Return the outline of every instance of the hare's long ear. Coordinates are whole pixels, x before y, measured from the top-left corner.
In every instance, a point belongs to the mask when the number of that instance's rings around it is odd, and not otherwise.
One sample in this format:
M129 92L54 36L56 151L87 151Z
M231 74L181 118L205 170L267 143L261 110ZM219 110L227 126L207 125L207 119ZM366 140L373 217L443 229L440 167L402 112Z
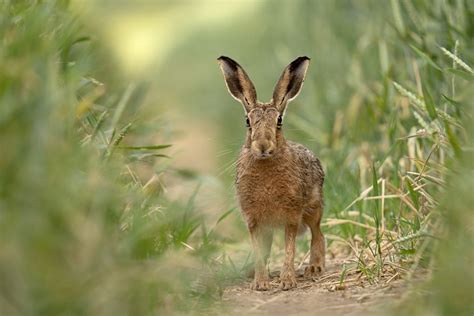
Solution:
M283 115L286 108L286 105L298 95L302 87L309 64L310 58L305 56L303 57L299 57L289 64L284 70L282 74L275 87L273 94L273 102L279 112Z
M231 95L237 100L242 103L246 112L249 112L253 108L256 103L257 99L255 87L242 67L236 62L230 58L225 56L218 57L219 64L225 79L226 84Z

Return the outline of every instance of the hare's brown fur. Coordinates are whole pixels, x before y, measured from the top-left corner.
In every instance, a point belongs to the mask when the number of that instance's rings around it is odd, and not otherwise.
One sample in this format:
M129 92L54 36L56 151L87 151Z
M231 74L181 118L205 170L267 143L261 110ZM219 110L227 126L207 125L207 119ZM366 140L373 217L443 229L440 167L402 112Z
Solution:
M237 192L243 215L247 223L255 253L255 279L251 287L257 290L267 290L269 286L269 278L266 266L271 247L274 227L285 227L285 262L280 276L282 289L286 290L296 286L294 266L295 240L299 227L305 225L310 228L312 235L310 261L305 274L310 276L323 270L325 249L324 238L320 230L320 223L323 211L323 191L324 173L319 160L312 152L303 146L285 139L280 125L287 103L297 95L302 85L309 59L301 57L288 66L277 84L272 101L268 103L257 102L253 84L240 66L228 57L219 58L230 93L242 103L247 115L249 126L245 143L241 150L237 165L237 177L236 182Z

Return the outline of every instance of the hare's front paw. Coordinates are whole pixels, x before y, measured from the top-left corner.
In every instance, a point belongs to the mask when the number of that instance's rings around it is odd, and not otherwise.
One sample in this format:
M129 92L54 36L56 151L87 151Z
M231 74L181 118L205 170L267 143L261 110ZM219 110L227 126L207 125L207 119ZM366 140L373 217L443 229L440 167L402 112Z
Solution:
M269 279L267 278L263 278L265 279L256 279L252 282L251 287L252 290L261 291L266 291L270 289Z
M294 271L292 272L291 272L287 271L289 272L284 272L280 277L281 285L280 283L280 288L285 291L290 289L293 288L297 287L297 283Z
M315 264L311 265L311 264L305 268L304 275L305 278L309 278L311 279L318 276L322 274L324 270L324 266L319 264Z

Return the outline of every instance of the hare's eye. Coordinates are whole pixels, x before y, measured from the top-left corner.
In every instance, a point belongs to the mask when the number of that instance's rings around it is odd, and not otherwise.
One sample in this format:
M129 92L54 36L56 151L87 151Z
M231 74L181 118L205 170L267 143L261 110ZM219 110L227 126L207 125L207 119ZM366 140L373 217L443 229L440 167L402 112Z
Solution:
M280 128L281 128L282 124L282 117L280 114L278 117L277 123L277 127Z
M248 117L246 117L246 127L250 127L250 122Z

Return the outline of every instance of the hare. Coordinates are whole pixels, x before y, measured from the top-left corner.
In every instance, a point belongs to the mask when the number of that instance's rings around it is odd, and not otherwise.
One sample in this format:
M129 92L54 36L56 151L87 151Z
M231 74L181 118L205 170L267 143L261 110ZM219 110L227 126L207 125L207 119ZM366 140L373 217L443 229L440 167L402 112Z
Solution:
M322 272L325 265L325 242L320 227L323 210L323 192L324 172L320 162L311 151L299 144L288 141L283 136L282 126L287 104L299 94L310 62L309 57L298 57L285 68L274 89L272 101L266 103L258 102L255 87L242 67L229 57L221 56L218 61L230 94L242 104L246 115L247 133L237 164L236 186L239 203L250 234L255 256L255 274L251 289L264 291L269 289L269 274L266 266L272 245L273 229L277 227L285 227L285 261L280 275L281 289L287 290L297 286L294 266L295 240L300 227L309 226L312 235L309 266L305 270L305 276L312 276Z

